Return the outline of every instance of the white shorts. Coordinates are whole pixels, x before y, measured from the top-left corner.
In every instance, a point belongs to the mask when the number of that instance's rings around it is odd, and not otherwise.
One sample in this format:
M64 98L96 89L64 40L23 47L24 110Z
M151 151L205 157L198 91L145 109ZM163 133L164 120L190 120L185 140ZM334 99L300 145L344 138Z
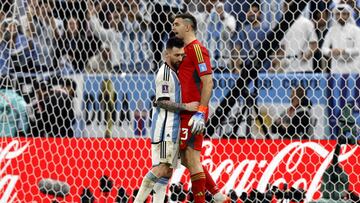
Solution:
M174 168L174 169L180 166L179 143L175 143L171 141L164 141L151 145L152 157L152 166L156 166L162 163L170 164L170 168Z

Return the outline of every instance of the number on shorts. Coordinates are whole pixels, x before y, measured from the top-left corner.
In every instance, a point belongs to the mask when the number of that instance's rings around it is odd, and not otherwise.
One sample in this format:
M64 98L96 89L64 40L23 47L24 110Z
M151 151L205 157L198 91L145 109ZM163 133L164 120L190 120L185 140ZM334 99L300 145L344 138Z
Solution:
M181 128L182 133L181 140L187 140L188 136L188 128Z

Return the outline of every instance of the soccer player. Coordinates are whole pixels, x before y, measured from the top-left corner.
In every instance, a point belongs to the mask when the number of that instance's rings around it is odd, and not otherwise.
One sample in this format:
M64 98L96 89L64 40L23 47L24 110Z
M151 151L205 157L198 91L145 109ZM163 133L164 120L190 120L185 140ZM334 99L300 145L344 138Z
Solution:
M206 168L202 167L200 156L203 139L203 132L205 128L205 122L208 112L208 105L212 92L213 84L212 71L208 51L196 38L197 23L195 17L186 13L177 15L174 20L172 30L176 37L183 39L185 44L184 50L186 56L180 65L178 74L181 86L182 96L182 102L184 103L196 101L201 102L196 113L187 111L181 112L180 152L181 154L182 164L188 168L191 176L192 187L195 203L201 203L205 202L205 188L214 195L215 202L230 202L230 199L221 193Z
M152 202L164 202L165 193L169 178L171 177L173 169L177 167L179 152L180 111L196 111L200 102L181 103L181 92L180 83L177 74L178 68L184 57L184 44L183 40L174 37L167 41L165 53L165 62L158 71L155 82L156 88L156 107L154 107L153 112L151 131L152 151L152 168L146 175L143 180L138 193L134 202L137 203L143 203L154 187L155 192Z

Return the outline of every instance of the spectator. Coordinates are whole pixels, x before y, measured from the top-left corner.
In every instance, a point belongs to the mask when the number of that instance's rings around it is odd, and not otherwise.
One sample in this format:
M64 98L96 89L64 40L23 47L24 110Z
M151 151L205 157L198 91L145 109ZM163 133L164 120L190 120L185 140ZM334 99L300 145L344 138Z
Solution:
M281 114L279 118L276 119L272 126L272 133L278 133L282 137L288 139L309 139L308 131L309 133L311 114L311 104L306 95L306 91L303 87L299 86L292 90L291 95L291 106L285 111Z
M9 136L14 137L21 136L25 136L29 127L28 112L28 106L23 97L17 94L15 90L12 89L11 81L7 76L2 76L0 82L0 137Z
M111 63L112 59L111 50L109 45L105 43L104 42L101 46L101 48L100 52L96 55L90 58L90 59L88 62L86 70L87 73L115 73L112 67L113 67Z
M351 14L352 10L350 6L346 4L338 4L333 10L333 14L335 18L333 25L329 29L329 31L325 38L324 43L322 49L323 54L331 58L331 73L349 73L354 72L359 73L359 64L360 34L360 28L357 27Z
M79 25L81 35L84 35L86 30L87 30L87 23L86 19L87 1L83 0L67 0L65 1L54 1L55 5L54 9L57 15L60 19L68 20L72 17L74 17L80 22Z
M284 56L283 60L287 60L283 64L287 64L283 70L277 70L275 71L294 72L304 72L313 71L313 56L318 46L317 44L318 40L316 35L314 23L310 20L302 15L300 15L291 26L280 43L280 47L284 49Z
M270 56L272 59L271 63L271 67L269 70L269 72L283 72L289 65L288 60L286 60L285 55L285 50L284 45L280 45L280 46L275 52L275 54Z
M150 66L149 62L151 55L150 42L151 44L151 34L145 23L138 20L135 15L138 11L138 5L127 4L129 5L123 7L125 16L116 11L111 13L110 22L110 29L106 29L101 26L99 19L95 16L95 11L92 5L89 5L90 26L95 35L104 43L110 44L112 60L112 64L122 71L131 72L139 72L149 68Z
M210 14L214 7L214 6L218 0L201 0L201 2L199 2L197 9L195 13L195 16L197 16L198 22L197 27L198 27L196 35L197 39L202 43L205 44L207 39L207 32L210 21ZM203 8L200 7L203 6Z
M92 56L93 51L93 47L97 47L93 42L95 41L89 36L85 36L84 32L80 32L81 30L80 24L75 17L70 17L67 22L66 27L66 31L61 37L58 41L59 46L59 51L71 64L73 68L76 72L82 72L85 68L86 63L87 65L88 58Z
M312 17L315 27L315 31L318 39L319 39L318 43L318 47L314 53L313 66L315 72L328 72L328 67L327 60L328 62L328 57L323 56L323 55L320 48L322 47L325 37L328 32L329 22L329 13L328 9L321 10L323 11L315 10L313 13L313 17Z
M110 25L110 29L105 29L101 24L97 16L97 12L96 11L100 9L98 5L95 10L94 6L90 3L88 6L88 12L89 24L91 29L95 36L96 36L100 39L103 44L109 44L111 49L112 61L111 61L114 66L116 66L120 67L121 61L122 63L121 52L122 50L119 49L119 43L122 39L121 40L120 32L124 32L124 27L122 22L121 21L119 13L115 12L110 13L108 21Z
M205 45L208 47L212 59L211 63L214 68L214 71L221 72L226 68L229 62L231 54L229 50L232 45L231 42L231 38L236 28L236 22L235 17L224 11L224 4L220 2L217 2L211 12L209 18L209 23L207 27L207 32Z
M137 15L139 12L139 4L136 4L134 0L128 7L129 11L126 14L125 18L122 19L124 24L124 30L121 34L122 39L120 43L120 50L122 50L122 58L124 59L121 65L121 71L126 72L145 73L149 71L152 52L150 47L153 33L151 33L146 23L141 16ZM126 4L124 8L127 8Z
M360 26L360 1L358 0L333 0L331 5L331 9L332 8L336 7L337 4L345 4L349 5L352 9L352 13L351 14L353 17L354 21L357 26Z
M260 9L260 5L256 3L252 3L249 9L246 14L246 20L245 24L241 30L238 35L236 39L235 46L242 46L239 57L243 60L248 70L252 71L257 71L261 68L267 69L270 65L270 61L267 60L263 61L256 60L258 59L257 53L263 48L262 44L266 39L266 35L269 31L268 24L263 22L262 19L263 14L262 14Z
M72 127L75 121L75 117L72 98L70 96L67 91L61 88L56 89L47 84L43 83L39 83L35 82L34 87L36 92L37 102L34 106L35 114L35 123L33 123L33 133L37 136L60 137L73 137L74 133Z
M36 64L38 66L43 70L49 70L57 68L59 55L56 55L57 45L57 41L62 35L64 31L64 26L63 21L57 18L53 14L52 9L54 5L52 1L48 0L37 0L28 6L28 12L26 17L28 22L28 26L25 30L29 30L30 37L34 40L34 43L39 56L39 59Z
M28 72L33 66L33 59L37 59L36 51L34 50L32 41L27 38L20 30L18 21L14 19L10 18L6 18L1 25L1 29L3 30L3 34L2 38L0 42L0 72L3 74L9 74L9 72Z
M152 49L154 53L154 67L160 67L162 59L162 52L165 44L172 30L172 24L175 15L181 12L185 12L186 10L185 6L184 1L178 0L159 0L157 1L151 1L148 4L151 12L151 25L150 25L152 33Z

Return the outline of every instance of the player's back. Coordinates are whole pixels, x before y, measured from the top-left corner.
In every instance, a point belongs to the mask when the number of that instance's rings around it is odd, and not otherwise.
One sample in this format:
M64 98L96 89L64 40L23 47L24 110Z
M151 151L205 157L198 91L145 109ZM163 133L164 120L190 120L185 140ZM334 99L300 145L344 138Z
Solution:
M180 117L179 113L169 111L165 109L158 107L153 107L153 111L151 131L151 135L152 143L157 143L163 141L174 141L174 142L178 139L180 127ZM181 103L181 89L179 80L176 73L166 64L163 64L160 68L156 76L155 82L156 88L156 100L168 99L169 100L176 103Z

